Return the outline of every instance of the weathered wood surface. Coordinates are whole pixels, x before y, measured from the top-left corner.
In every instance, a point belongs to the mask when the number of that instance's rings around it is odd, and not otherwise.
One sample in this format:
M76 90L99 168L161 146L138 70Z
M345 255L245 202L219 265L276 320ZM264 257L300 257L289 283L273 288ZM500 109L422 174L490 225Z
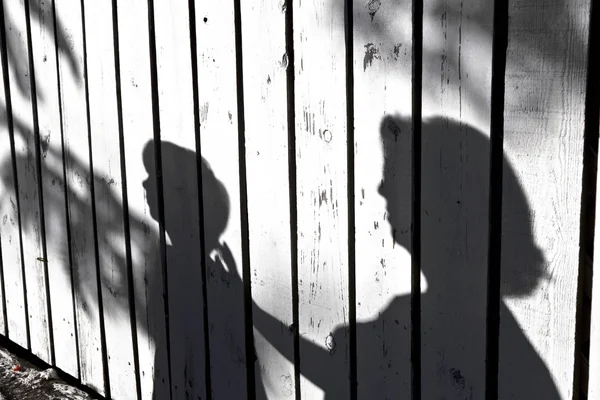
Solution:
M63 28L56 32L63 32L57 39L58 46L58 63L63 136L66 180L63 184L67 187L67 204L69 223L71 260L75 303L75 316L80 364L80 378L82 382L100 393L105 394L102 355L104 350L101 339L100 321L94 240L92 205L93 201L91 187L92 171L90 167L90 156L85 69L84 58L83 15L81 6L64 0L55 0L54 9L57 23Z
M122 199L123 177L120 157L121 151L121 141L119 136L118 103L116 86L115 56L113 34L113 10L110 2L85 2L84 9L85 35L91 146L93 169L93 182L96 224L96 234L104 328L106 344L106 357L111 396L116 399L134 398L136 390L136 376L129 304L129 288L127 271L126 242Z
M8 132L8 123L7 119L8 115L6 104L6 97L4 89L4 80L5 76L3 62L4 58L4 53L3 46L0 45L1 58L0 61L0 77L2 80L2 90L0 90L0 140L4 149L4 154L0 154L0 159L11 160L10 151L11 147L10 142L10 138ZM2 236L0 233L0 322L0 331L4 336L8 336L8 326L6 306L5 293L4 275L2 271ZM11 164L10 168L7 168L9 176L3 176L0 185L4 193L8 192L4 187L4 180L13 180L13 170ZM0 202L0 226L3 226L2 221L3 210ZM0 29L0 43L4 42L4 32ZM1 13L0 18L4 19Z
M421 389L423 398L445 398L450 399L483 398L485 393L486 327L488 233L489 148L488 133L490 117L491 69L492 65L491 40L492 11L482 18L476 14L481 6L479 1L424 2L423 115L427 116L422 123L421 204L421 266L427 286L421 298ZM473 127L477 122L488 129L482 132ZM480 93L482 98L474 101Z
M573 385L584 108L589 1L511 2L505 109L505 156L502 182L489 182L489 151L492 5L477 0L424 3L422 136L422 210L411 216L412 121L411 116L412 3L353 2L350 14L341 1L232 3L145 1L82 2L3 1L6 47L1 72L6 85L0 98L1 215L0 248L5 293L0 331L25 348L54 363L100 393L123 399L140 398L321 398L349 398L351 389L361 398L411 396L410 300L411 222L422 219L421 390L424 398L484 398L486 347L486 316L489 186L501 183L503 190L499 398L571 398ZM598 363L592 346L590 392L593 397ZM356 321L356 349L350 347L349 327ZM356 350L356 387L351 387L351 362ZM355 272L355 298L348 280ZM592 322L592 338L598 332L596 315ZM16 158L10 153L14 129Z
M380 398L409 398L411 391L411 340L410 300L411 284L410 227L412 222L411 207L412 121L410 116L411 104L412 13L411 2L399 3L383 3L354 1L353 8L354 123L355 135L354 146L356 291L357 345L357 390L359 399Z
M499 398L523 398L570 399L573 391L577 292L579 268L580 209L581 197L585 92L590 1L585 0L575 1L509 2L508 46L506 76L504 149L513 166L515 177L511 180L506 165L504 169L503 192L501 291L508 306L501 309L500 322ZM524 195L527 206L523 207L518 204L520 190Z
M246 368L252 368L255 359L247 359L246 340L246 328L244 318L244 289L240 278L245 281L252 278L243 274L242 227L240 177L239 125L241 117L238 111L238 85L237 78L234 2L223 4L196 1L196 13L199 116L202 158L202 181L204 216L205 261L207 270L208 325L210 348L210 366L213 399L246 398L247 388ZM213 308L220 304L219 312Z
M184 2L174 2L159 0L154 2L156 42L156 58L158 77L160 132L160 148L162 160L161 169L163 187L165 228L168 241L166 252L166 277L167 281L170 347L170 362L172 373L171 388L173 399L185 398L186 394L194 398L206 396L205 337L203 291L201 240L201 219L198 194L198 171L195 151L197 143L195 132L192 63L188 4Z
M54 352L54 362L57 367L74 376L78 376L78 360L70 260L69 254L68 225L64 179L64 170L59 90L57 68L54 8L54 1L41 2L29 1L33 63L36 83L37 119L39 129L41 176L43 194L44 224L46 235L46 258L48 278L48 300L51 305L51 315ZM59 24L59 34L63 33Z
M252 299L256 304L286 327L293 326L292 249L291 223L290 198L290 172L290 139L288 135L288 110L287 97L292 88L288 87L287 78L290 57L286 52L286 25L287 9L277 2L263 2L255 5L249 2L242 2L243 73L245 116L246 162L250 261L252 292ZM273 399L296 398L296 386L294 368L294 330L264 327L257 315L254 334L255 347L258 360L255 366L255 384L257 395ZM261 24L255 24L259 20L266 22Z
M156 192L156 168L155 164L153 114L148 9L147 0L117 2L122 106L123 114L123 132L127 186L127 191L132 258L140 382L142 399L168 399L170 390L165 311L163 299L163 282L158 218L158 200Z
M44 269L43 228L41 218L38 167L38 153L36 147L33 109L32 108L32 90L30 76L29 51L25 3L21 1L4 1L5 27L8 50L8 64L14 67L9 76L13 119L23 125L26 130L15 141L15 165L18 183L19 209L21 224L22 250L28 324L29 348L37 356L47 362L51 362L51 348L49 330L49 319L47 303L46 276Z
M347 134L345 37L344 28L344 8L341 2L318 1L310 3L294 1L295 96L295 109L297 186L299 316L301 391L302 398L314 398L324 394L329 398L348 398L350 394L348 252Z
M0 245L4 290L3 306L6 311L5 329L10 340L27 349L28 343L28 337L25 308L25 297L22 267L20 224L18 212L18 195L15 190L16 175L13 167L11 151L12 151L11 137L13 133L13 125L9 119L11 111L9 107L10 99L9 73L6 47L2 49L2 62L0 68L2 68L2 89L0 93L1 120L0 129L0 155L2 159L2 179L1 183L2 199L0 206L0 222L2 229L0 233ZM6 32L1 31L2 39L6 41Z

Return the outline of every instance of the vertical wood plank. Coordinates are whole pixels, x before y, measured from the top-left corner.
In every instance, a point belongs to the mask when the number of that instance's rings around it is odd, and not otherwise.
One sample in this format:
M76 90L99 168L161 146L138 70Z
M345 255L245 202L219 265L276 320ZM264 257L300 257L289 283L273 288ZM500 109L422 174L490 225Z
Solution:
M80 363L80 380L104 396L104 382L100 325L94 240L91 187L92 174L90 169L87 106L84 60L83 15L80 3L62 0L55 0L55 10L57 31L61 35L56 39L59 45L58 52L59 83L60 87L66 176L67 198L72 263L73 289L75 293L75 315Z
M464 399L485 397L486 326L489 186L489 145L490 101L492 54L485 46L490 46L493 13L480 14L483 7L479 0L443 2L425 1L423 33L424 46L423 85L424 100L422 105L423 115L427 117L422 123L422 143L421 266L427 287L421 298L421 393L424 398ZM479 125L487 128L483 132L474 128Z
M501 289L506 298L507 307L500 312L499 398L529 398L564 399L572 397L575 347L576 304L579 263L580 218L586 71L590 0L565 2L557 1L526 2L520 1L509 2L508 44L505 86L505 153L509 155L517 178L510 180L505 166L503 184L503 205ZM532 210L515 207L515 198L522 189ZM522 329L527 339L520 339Z
M79 376L75 333L75 326L68 243L65 189L63 178L64 169L57 73L57 66L54 27L53 1L43 2L30 1L29 5L30 9L33 61L36 80L36 92L41 153L41 174L43 193L44 221L47 242L46 244L50 302L55 354L55 365L73 376Z
M297 191L299 310L301 389L302 398L317 398L324 393L328 398L349 398L349 328L348 267L347 140L345 44L343 3L324 1L306 2L294 1L295 90Z
M166 336L166 324L162 294L163 283L160 259L160 244L157 220L158 203L156 193L152 188L156 178L156 170L153 156L141 158L146 149L153 148L153 125L148 24L148 5L146 0L125 1L117 4L123 116L123 131L126 160L127 189L136 305L138 350L142 399L169 399L168 358Z
M4 85L8 83L9 70L4 69L7 55L4 48L2 48L2 61L0 65L2 76L2 90L0 90L0 157L2 167L1 172L2 176L1 187L2 199L0 206L0 248L6 297L4 302L7 318L5 322L9 339L25 348L28 346L25 305L25 299L22 270L21 240L20 238L17 194L15 190L15 174L11 152L11 133L8 118L8 103L10 99ZM7 37L3 30L0 34L3 40Z
M241 1L242 23L246 157L251 278L253 300L267 313L287 327L293 325L292 297L292 270L290 224L290 186L289 171L287 81L288 56L286 52L286 8L277 2L263 2L256 4ZM293 352L294 338L289 330L269 329L258 325L255 334L255 343L258 360L255 366L257 397L263 389L269 399L295 398L295 381ZM256 24L259 19L265 23Z
M240 169L238 128L239 120L237 101L235 22L233 1L221 4L196 1L198 83L202 156L207 165L202 171L204 204L204 231L208 280L207 287L212 394L214 399L246 398L247 390L246 370L255 360L247 360L244 315L244 290L239 277L232 282L226 270L232 271L246 281L251 277L243 276L240 203ZM222 311L215 311L215 304L222 304ZM221 254L219 258L212 257L210 253Z
M30 350L37 356L47 362L51 362L46 290L46 279L43 262L43 243L38 184L36 147L33 126L32 97L30 81L29 54L24 1L4 1L6 37L9 49L8 62L13 68L14 73L9 75L13 118L23 124L27 130L22 132L16 144L16 164L18 183L23 257L26 285L26 300L29 324Z
M86 61L88 74L90 129L94 180L97 240L102 293L103 316L106 338L108 369L111 397L118 399L132 399L136 397L134 357L130 316L125 239L122 199L122 175L120 157L120 149L114 53L112 7L109 2L88 2L84 5L87 56Z
M200 238L200 216L196 157L201 156L195 154L196 144L194 117L193 81L192 77L189 14L187 2L171 2L163 0L156 0L154 4L161 134L162 179L163 183L165 228L169 243L166 256L167 267L170 346L170 360L173 373L171 384L173 398L180 399L188 395L193 398L206 396L205 377L204 319L203 310Z
M411 1L402 4L382 3L378 6L373 2L370 7L357 0L353 4L354 46L355 210L355 221L357 344L357 364L358 398L410 398L411 392L410 292L411 272L410 244L411 210L411 95L412 22Z
M246 398L247 386L252 385L246 378L246 368L251 367L255 360L247 360L244 313L244 290L240 277L245 280L251 278L242 274L242 242L240 206L240 164L238 128L239 123L236 72L236 52L234 6L234 1L219 4L195 1L196 11L198 84L202 157L205 163L202 173L205 251L205 259L207 267L207 291L210 352L210 369L213 399ZM223 306L218 312L215 308L217 303Z

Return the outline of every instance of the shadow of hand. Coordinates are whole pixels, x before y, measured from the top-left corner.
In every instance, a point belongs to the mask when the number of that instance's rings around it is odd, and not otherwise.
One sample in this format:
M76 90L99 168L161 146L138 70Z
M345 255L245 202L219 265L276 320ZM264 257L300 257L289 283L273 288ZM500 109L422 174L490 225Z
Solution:
M217 266L220 266L219 271L212 270L211 276L218 272L220 273L221 281L226 285L228 289L236 291L242 289L243 284L241 275L237 268L233 255L227 243L224 243L212 251L216 253L214 257L214 269L217 269Z

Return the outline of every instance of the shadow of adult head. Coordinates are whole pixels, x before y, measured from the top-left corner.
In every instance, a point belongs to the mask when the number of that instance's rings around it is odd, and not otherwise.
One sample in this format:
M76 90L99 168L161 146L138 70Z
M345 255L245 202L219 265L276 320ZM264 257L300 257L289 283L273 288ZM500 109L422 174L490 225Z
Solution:
M423 257L422 269L425 275L431 274L431 284L435 284L436 268L448 268L447 260L452 259L452 254L431 254L448 246L460 258L462 253L476 251L481 271L486 269L489 192L489 140L484 134L468 126L439 117L423 123L422 129L421 198L422 249ZM503 162L503 204L502 241L510 240L510 248L504 250L519 253L519 258L510 254L504 258L516 261L502 264L502 295L508 297L524 297L533 292L546 277L543 255L534 240L530 219L531 212L522 188L507 158ZM407 231L402 232L396 227L405 226L410 215L411 187L410 159L398 159L398 155L407 155L405 149L411 145L411 120L387 116L382 122L380 128L385 160L382 181L378 191L386 201L388 219L396 242L410 251L411 234ZM464 242L464 236L469 236L476 248ZM428 262L430 258L446 262ZM453 273L463 273L458 269Z
M417 213L421 223L421 269L425 277L427 289L421 297L421 318L423 398L439 398L440 393L451 396L482 396L485 378L485 342L487 281L489 186L489 140L484 134L468 126L447 119L435 118L422 123L421 160L421 208ZM534 241L530 219L531 212L522 188L507 158L503 162L502 240L503 246L501 278L501 294L502 298L525 299L546 279L543 254ZM395 241L410 251L411 232L400 228L410 226L411 182L411 151L411 120L388 116L383 119L380 130L384 153L383 179L379 189L387 204L387 214ZM502 303L500 315L500 390L526 399L529 394L536 398L554 399L558 397L553 381L547 369L506 306ZM388 311L400 313L393 303ZM530 392L533 381L536 392Z

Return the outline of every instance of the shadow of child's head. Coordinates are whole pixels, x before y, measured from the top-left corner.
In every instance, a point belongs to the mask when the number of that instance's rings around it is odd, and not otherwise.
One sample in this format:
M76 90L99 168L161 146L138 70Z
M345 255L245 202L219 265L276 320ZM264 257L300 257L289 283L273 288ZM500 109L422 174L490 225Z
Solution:
M183 220L169 217L180 214L191 207L202 206L204 218L200 217L203 221L205 248L208 252L218 246L218 242L227 225L230 208L228 194L223 184L215 175L206 161L202 157L200 161L201 179L201 201L195 196L186 195L186 189L180 185L188 185L185 180L179 179L180 175L190 171L198 171L198 160L195 152L166 141L161 141L161 168L157 169L155 163L155 154L156 150L154 141L148 141L143 150L143 162L148 176L143 182L150 214L155 220L159 221L159 199L157 187L157 173L162 177L163 193L163 199L170 198L171 201L165 201L164 212L166 224L166 229L171 238L179 236L177 232L184 233L186 228L181 226L169 226L168 220ZM199 223L201 221L186 221L190 224Z

